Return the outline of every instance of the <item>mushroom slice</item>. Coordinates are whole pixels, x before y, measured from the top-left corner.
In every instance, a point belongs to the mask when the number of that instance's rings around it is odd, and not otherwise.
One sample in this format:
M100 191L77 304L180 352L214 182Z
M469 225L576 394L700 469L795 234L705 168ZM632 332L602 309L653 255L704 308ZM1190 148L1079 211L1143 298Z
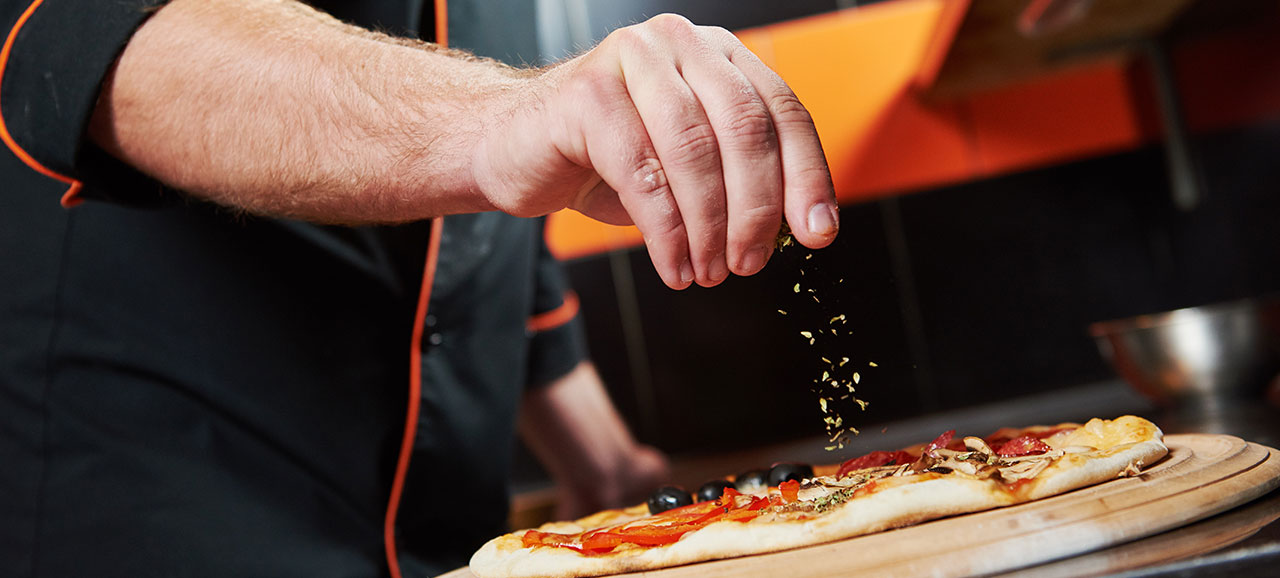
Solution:
M1038 475L1052 463L1052 459L1045 458L1036 460L1021 460L1010 465L998 468L1000 478L1006 483L1012 483L1021 480L1034 478Z
M980 438L968 436L963 439L964 445L969 449L989 456L995 454L994 450Z

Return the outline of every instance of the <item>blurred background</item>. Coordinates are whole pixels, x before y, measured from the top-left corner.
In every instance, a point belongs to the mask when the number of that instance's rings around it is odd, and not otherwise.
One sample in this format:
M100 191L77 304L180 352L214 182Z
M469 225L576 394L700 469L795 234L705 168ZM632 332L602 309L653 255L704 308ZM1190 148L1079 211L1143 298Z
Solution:
M777 1L450 0L451 44L517 64L547 64L586 48L613 29L664 12L677 12L700 24L725 26L789 82L813 114L825 147L842 207L841 235L833 246L820 251L785 249L758 276L728 279L721 287L674 292L661 285L633 229L602 226L573 214L552 215L549 235L581 298L592 354L619 407L640 438L681 458L791 442L829 463L889 442L890 424L970 408L986 408L985 423L1089 412L1158 411L1161 407L1124 387L1088 330L1094 322L1276 294L1280 287L1280 3L1274 1L1114 0L1005 0ZM823 415L810 388L826 365L820 358L848 357L861 373L858 394L871 405L843 417L864 432L849 450L823 455ZM517 489L545 481L534 461L522 456ZM812 345L802 337L840 314L849 322Z

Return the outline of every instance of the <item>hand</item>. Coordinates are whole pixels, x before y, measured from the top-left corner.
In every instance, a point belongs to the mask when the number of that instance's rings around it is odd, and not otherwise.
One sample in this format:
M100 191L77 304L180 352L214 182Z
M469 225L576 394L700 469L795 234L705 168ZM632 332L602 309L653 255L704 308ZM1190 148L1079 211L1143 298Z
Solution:
M671 472L669 460L663 452L651 446L637 444L628 455L623 457L615 470L609 471L591 483L577 487L560 484L554 517L559 520L573 520L604 509L623 508L643 503L654 490L670 480Z
M519 215L540 215L568 206L602 222L636 225L643 235L655 267L667 286L681 290L694 282L706 287L720 283L731 273L750 276L765 267L784 214L798 242L815 249L830 244L838 231L838 215L829 171L810 115L783 81L724 29L696 26L680 16L663 15L613 33L592 51L530 78L518 89L510 92L495 120L487 126L473 157L472 174L481 192L497 209Z

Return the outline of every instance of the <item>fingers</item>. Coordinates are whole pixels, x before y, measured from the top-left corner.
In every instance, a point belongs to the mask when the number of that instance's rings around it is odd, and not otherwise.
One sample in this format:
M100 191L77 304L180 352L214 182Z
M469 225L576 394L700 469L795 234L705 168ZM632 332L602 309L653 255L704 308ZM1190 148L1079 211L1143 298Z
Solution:
M669 36L651 34L645 30L636 30L619 38L622 63L629 95L649 135L669 186L667 192L673 196L687 235L689 255L697 283L705 287L721 283L729 274L725 251L728 222L719 136L703 109L705 104L680 72L678 56L669 51ZM693 30L677 33L676 42L695 44ZM672 28L685 28L676 23Z
M674 289L687 288L695 278L688 247L688 235L665 171L639 113L633 104L624 84L613 82L606 76L587 74L568 90L568 102L589 112L581 129L589 161L602 180L574 202L574 208L595 218L622 221L616 210L619 204L642 234L656 270L666 285ZM617 192L617 202L602 199L610 189ZM596 214L598 208L604 215Z
M684 288L694 281L707 287L722 282L729 274L750 275L761 270L772 253L774 240L784 215L800 243L815 249L832 243L838 230L838 215L828 168L811 118L787 85L724 29L696 27L681 17L665 16L613 33L586 67L620 83L592 82L581 96L591 103L579 112L590 164L603 180L579 193L573 205L610 222L623 222L619 206L642 232L658 273L671 288ZM609 192L617 193L617 202L609 201Z
M724 42L727 57L749 80L768 108L776 131L782 169L786 219L798 241L812 249L828 246L835 238L839 228L838 208L829 169L811 116L785 82L747 49L735 40Z
M751 275L763 268L772 252L782 216L783 181L777 134L770 111L748 78L726 58L693 58L682 60L683 77L705 107L707 117L717 138L723 175L727 225L727 261L734 274Z

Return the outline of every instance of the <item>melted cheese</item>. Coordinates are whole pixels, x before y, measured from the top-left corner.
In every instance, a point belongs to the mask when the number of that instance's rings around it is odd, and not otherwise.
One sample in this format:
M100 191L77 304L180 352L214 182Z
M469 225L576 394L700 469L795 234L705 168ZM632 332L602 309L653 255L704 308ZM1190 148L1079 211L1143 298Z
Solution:
M1159 438L1159 429L1152 423L1136 416L1123 416L1114 420L1092 419L1083 426L1072 431L1059 433L1043 440L1056 450L1073 446L1085 446L1104 450L1139 442Z

